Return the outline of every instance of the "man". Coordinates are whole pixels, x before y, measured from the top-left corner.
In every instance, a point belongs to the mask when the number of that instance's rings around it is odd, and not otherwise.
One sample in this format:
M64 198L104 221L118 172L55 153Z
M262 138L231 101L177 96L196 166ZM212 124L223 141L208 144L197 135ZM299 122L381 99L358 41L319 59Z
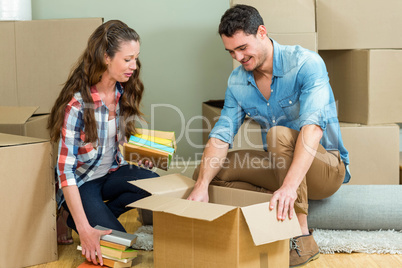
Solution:
M350 174L347 167L349 163L348 154L342 143L334 98L330 85L325 65L318 54L298 46L283 46L268 37L262 18L254 7L243 5L236 5L225 12L221 19L219 30L225 48L233 58L240 62L241 66L235 69L229 77L224 106L220 118L211 132L204 152L199 170L195 172L197 182L188 200L208 202L208 186L211 182L232 187L272 191L273 195L270 204L271 211L277 204L277 219L283 221L288 215L291 219L295 210L303 235L291 239L290 267L303 265L319 256L318 247L307 225L308 199L322 199L330 196L338 190L342 183L350 181ZM266 152L252 150L227 153L232 144L235 135L247 114L261 125L263 142ZM249 161L239 163L241 159ZM255 167L258 162L261 168Z

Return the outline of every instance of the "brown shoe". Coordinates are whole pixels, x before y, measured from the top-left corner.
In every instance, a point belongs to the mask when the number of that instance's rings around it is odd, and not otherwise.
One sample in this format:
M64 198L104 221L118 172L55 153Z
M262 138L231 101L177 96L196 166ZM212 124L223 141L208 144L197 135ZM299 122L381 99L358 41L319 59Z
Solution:
M300 267L305 265L309 262L319 258L319 249L314 239L312 233L311 229L309 235L304 235L296 237L290 239L290 262L289 267Z

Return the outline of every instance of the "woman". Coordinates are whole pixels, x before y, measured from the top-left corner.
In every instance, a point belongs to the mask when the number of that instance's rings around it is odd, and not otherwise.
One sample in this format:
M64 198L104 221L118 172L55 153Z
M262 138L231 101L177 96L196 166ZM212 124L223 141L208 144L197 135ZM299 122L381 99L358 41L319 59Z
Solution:
M138 59L140 47L138 34L121 21L111 20L98 27L90 37L86 49L73 69L58 98L51 112L48 125L52 142L57 142L60 138L58 160L56 169L58 181L57 199L60 211L57 223L59 243L64 244L72 243L71 228L79 234L83 256L97 265L96 252L100 252L99 240L101 235L108 234L112 231L100 231L92 228L97 225L121 231L126 231L117 219L121 214L129 210L125 205L150 195L127 181L159 176L146 169L126 164L119 147L135 130L134 119L141 115L139 107L144 87L139 77L141 64ZM148 167L152 167L152 163L144 163ZM98 262L103 263L100 253Z

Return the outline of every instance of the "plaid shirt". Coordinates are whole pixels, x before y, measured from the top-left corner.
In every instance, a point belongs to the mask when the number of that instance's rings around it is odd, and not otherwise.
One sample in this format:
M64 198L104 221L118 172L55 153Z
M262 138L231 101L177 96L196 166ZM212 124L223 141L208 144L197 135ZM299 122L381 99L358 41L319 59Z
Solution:
M107 142L109 109L105 105L101 99L96 87L92 86L90 90L93 100L93 104L85 104L80 93L78 91L67 105L65 111L65 115L59 143L58 158L56 169L58 181L57 202L60 205L64 200L63 194L61 188L72 185L76 185L79 187L85 183L92 175L100 164L103 157L105 147ZM120 98L123 93L123 89L120 83L116 83L116 122L117 132L115 140L114 151L115 159L109 172L117 170L119 166L127 164L123 157L118 145L124 143L124 134L121 129L119 124L120 104ZM83 116L85 109L94 109L98 135L98 141L93 143L85 143L85 132Z

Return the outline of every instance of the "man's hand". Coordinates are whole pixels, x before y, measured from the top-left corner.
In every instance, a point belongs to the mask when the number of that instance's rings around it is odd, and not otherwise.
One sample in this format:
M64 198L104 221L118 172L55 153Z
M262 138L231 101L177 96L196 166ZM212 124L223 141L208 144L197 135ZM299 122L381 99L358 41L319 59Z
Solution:
M86 258L88 261L93 263L97 265L97 259L97 255L99 260L100 265L103 265L103 261L100 246L100 236L109 234L113 231L111 230L98 230L91 227L88 228L80 232L79 235L80 240L82 249L82 253Z
M283 186L276 191L275 191L270 201L270 207L269 205L270 210L273 210L276 205L278 204L277 211L277 219L282 221L286 219L287 214L289 213L289 219L293 219L293 215L294 203L297 197L297 195L296 190L290 187Z
M194 187L193 191L191 193L188 197L187 200L197 201L204 202L208 202L209 200L208 189L208 185L204 186L200 185L201 184L196 184Z

